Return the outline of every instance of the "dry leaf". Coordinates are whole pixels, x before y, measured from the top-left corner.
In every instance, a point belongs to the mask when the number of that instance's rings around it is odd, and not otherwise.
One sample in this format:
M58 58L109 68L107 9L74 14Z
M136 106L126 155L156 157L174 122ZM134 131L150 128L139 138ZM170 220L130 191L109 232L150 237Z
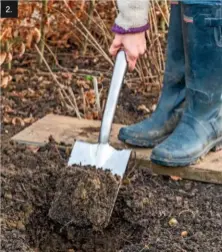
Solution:
M26 40L26 46L29 50L31 47L31 46L33 38L33 33L31 32L27 35Z
M42 77L44 76L40 76L38 79L38 82L42 82L44 78Z
M23 78L24 76L20 74L16 74L15 76L14 74L14 78L16 82L16 83L20 83L21 79L23 82Z
M11 124L12 119L10 117L6 116L4 116L3 121L5 124Z
M9 27L7 28L3 31L2 32L0 38L0 40L6 40L11 38L12 36L12 27Z
M48 85L52 84L52 82L47 80L43 80L40 84L41 87L44 87ZM44 89L43 92L45 92Z
M8 76L3 77L2 81L1 82L1 88L6 88L11 80L12 80L12 78L10 75Z
M170 176L171 179L175 181L183 180L182 179L182 178L178 176Z
M72 79L72 73L66 72L67 73L62 73L62 77L64 77L66 79Z
M22 120L27 124L32 123L33 123L35 119L33 117L29 117Z
M12 60L12 55L9 51L9 53L7 53L7 56L5 61L8 63L10 63Z
M6 52L2 52L4 53L0 53L0 65L2 65L3 64L5 60L7 55Z
M26 48L24 43L21 43L20 49L18 57L22 57L25 52L25 48Z
M18 125L25 126L25 123L22 118L18 117L14 117L12 120L12 124L14 125Z
M86 80L79 80L81 79L77 80L76 82L79 87L83 87L85 89L90 89L90 87L86 82Z
M94 104L95 102L95 94L94 90L90 90L90 91L85 92L85 97L88 104Z
M99 115L98 111L94 111L92 112L93 118L94 119L98 119Z
M143 111L147 113L150 113L150 111L145 105L141 105L139 106L138 106L137 110L139 111Z
M22 57L22 56L25 52L25 45L22 41L21 43L18 43L13 46L13 50L14 54L19 55L17 56L18 58Z
M92 120L93 120L93 114L92 113L88 113L85 115L85 119Z
M4 112L9 113L13 113L14 111L9 105L5 105L7 106L4 106Z
M76 65L73 70L74 73L76 73L79 69L78 65L77 67Z
M33 33L33 39L35 43L39 43L39 42L41 38L41 32L38 30L40 29L34 28Z
M16 68L15 73L18 74L22 74L28 70L24 68Z

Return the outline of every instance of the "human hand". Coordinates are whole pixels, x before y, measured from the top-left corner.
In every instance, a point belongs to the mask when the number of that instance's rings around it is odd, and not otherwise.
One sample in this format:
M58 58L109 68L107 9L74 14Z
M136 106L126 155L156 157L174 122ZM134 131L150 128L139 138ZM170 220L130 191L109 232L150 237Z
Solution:
M134 71L136 63L139 56L144 54L146 50L146 43L145 32L140 32L142 33L126 34L116 34L109 51L112 56L116 56L117 52L122 48L125 51L127 59L128 65L130 71Z

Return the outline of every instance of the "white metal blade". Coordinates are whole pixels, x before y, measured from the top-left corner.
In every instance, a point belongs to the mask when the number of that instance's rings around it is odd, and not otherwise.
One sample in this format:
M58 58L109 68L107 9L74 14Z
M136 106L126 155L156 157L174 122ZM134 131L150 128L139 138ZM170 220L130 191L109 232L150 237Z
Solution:
M75 164L85 166L89 165L91 166L95 166L96 168L109 169L114 174L116 174L122 177L123 177L130 157L131 151L132 150L117 150L108 144L92 144L80 141L76 141L76 142L72 150L71 155L69 159L68 164L70 166Z

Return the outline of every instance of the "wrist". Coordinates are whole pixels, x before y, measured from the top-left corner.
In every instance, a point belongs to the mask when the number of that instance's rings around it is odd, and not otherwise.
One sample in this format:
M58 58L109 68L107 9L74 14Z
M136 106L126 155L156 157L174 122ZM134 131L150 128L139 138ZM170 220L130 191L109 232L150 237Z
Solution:
M112 28L112 32L119 34L131 34L140 33L144 32L150 28L150 26L148 23L144 25L139 27L134 27L126 29L125 29L122 27L116 24L114 24Z

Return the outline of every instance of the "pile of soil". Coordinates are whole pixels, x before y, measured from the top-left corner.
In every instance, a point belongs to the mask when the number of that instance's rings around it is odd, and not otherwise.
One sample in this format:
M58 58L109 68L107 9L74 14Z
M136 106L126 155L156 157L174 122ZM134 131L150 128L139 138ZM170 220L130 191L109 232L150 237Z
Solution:
M67 168L67 161L68 157L65 151L58 149L52 142L38 150L12 144L3 143L2 150L2 162L1 177L2 189L1 193L2 229L1 237L2 245L1 251L6 252L74 252L137 252L141 251L162 252L179 252L183 251L196 252L220 252L222 245L221 227L222 223L222 186L188 181L173 181L167 177L155 176L147 168L141 167L130 171L124 180L119 192L112 216L108 226L103 231L93 230L91 226L79 227L72 223L62 225L52 220L47 214L55 197L56 187L62 175ZM177 219L172 223L171 218Z
M111 215L119 189L120 183L120 176L115 176L108 170L97 169L94 167L71 166L66 168L58 182L55 198L52 204L52 206L49 212L49 217L63 225L67 225L69 223L73 223L76 225L81 227L86 226L91 226L95 229L101 229L101 230L107 226Z

